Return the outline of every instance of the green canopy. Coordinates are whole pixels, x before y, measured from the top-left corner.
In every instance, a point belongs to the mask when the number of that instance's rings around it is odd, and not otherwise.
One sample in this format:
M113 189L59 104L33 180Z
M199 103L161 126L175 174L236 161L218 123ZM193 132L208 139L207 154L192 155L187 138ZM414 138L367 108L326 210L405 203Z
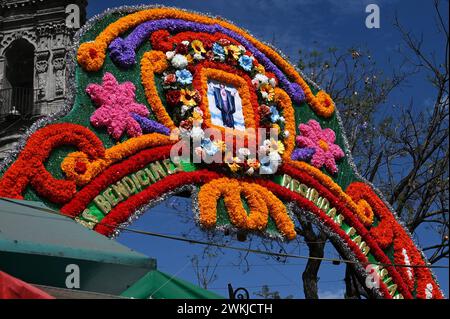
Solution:
M156 270L156 260L132 250L118 243L82 226L68 217L48 212L43 204L35 202L0 198L0 269L26 282L43 286L47 289L65 289L67 276L66 267L70 264L78 265L80 270L80 283L79 292L90 292L136 298L197 299L203 298L222 299L222 297L182 280Z
M144 299L152 298L153 299L223 299L225 298L210 291L201 288L181 279L176 278L172 276L156 270L155 270L148 273L121 294L124 297Z

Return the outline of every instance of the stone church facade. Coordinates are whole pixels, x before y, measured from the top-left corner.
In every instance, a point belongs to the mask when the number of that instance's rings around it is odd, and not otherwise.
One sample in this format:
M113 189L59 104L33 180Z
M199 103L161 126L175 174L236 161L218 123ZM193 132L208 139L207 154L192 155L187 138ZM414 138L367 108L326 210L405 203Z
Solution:
M58 111L62 106L65 94L65 70L66 56L75 32L85 23L87 0L0 0L0 160L14 144L20 134L34 121L41 116ZM77 10L76 21L68 19L75 5Z

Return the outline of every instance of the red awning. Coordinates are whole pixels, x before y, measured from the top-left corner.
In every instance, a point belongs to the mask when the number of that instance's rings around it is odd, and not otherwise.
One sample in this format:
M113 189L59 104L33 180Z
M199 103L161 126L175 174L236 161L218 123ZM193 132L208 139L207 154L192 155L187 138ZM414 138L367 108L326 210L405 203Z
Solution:
M0 299L56 299L45 292L29 284L7 274L7 273L0 271Z

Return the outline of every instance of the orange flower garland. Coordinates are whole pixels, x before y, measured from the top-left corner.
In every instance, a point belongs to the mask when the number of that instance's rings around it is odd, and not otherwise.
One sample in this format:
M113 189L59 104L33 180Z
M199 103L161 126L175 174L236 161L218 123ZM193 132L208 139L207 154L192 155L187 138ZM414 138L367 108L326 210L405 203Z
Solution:
M85 70L89 72L94 72L99 70L102 66L106 57L105 51L106 47L104 48L96 41L92 42L88 42L81 44L78 50L77 55L77 59L81 66L82 65Z
M159 96L154 78L154 73L162 73L168 66L165 54L160 51L149 51L144 54L141 63L141 80L144 87L146 98L157 118L162 124L172 130L176 128L176 126L167 112Z
M284 147L285 145L285 150L282 156L283 160L288 160L291 158L291 154L295 146L295 134L296 130L295 125L295 117L291 99L285 91L279 88L275 88L275 97L274 99L276 104L282 109L285 120L285 129L290 133L288 137L283 141Z
M242 36L252 43L255 47L266 55L303 89L307 101L315 112L321 116L328 117L334 113L335 106L329 95L322 91L318 92L317 96L314 95L306 82L290 64L271 48L257 40L241 29L225 21L211 18L197 14L171 8L154 8L133 13L119 19L104 29L96 38L94 42L88 42L81 44L79 48L78 61L83 68L88 71L96 71L100 69L105 59L105 54L108 44L121 34L134 27L146 21L170 18L186 20L207 24L218 24Z
M213 227L217 221L217 201L220 197L224 197L224 202L231 221L238 228L250 230L262 230L267 227L268 217L269 213L274 220L279 230L289 239L295 238L296 234L293 223L287 214L285 206L275 195L265 188L257 184L243 182L239 182L235 179L221 178L212 181L202 186L198 195L200 215L199 216L200 223L207 228ZM250 214L248 215L242 204L241 197L243 193L250 208Z
M258 184L252 184L254 189L264 197L265 202L267 205L271 216L274 220L277 227L287 238L291 240L295 238L298 235L295 231L295 226L293 222L287 213L285 205L281 202L279 198L266 188Z

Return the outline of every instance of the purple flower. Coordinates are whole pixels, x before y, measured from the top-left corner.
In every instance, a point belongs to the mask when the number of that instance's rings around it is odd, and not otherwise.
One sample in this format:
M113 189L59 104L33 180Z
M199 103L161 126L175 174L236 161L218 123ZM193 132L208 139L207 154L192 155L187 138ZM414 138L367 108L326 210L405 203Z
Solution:
M155 121L151 120L147 118L134 113L132 113L132 117L136 120L141 127L143 133L154 133L152 132L160 133L166 135L170 135L170 129L163 125Z
M291 155L291 159L293 160L300 161L308 161L311 159L315 152L315 150L316 149L307 147L305 148L298 148L293 151Z
M287 89L287 92L288 94L292 99L295 103L302 103L305 99L305 94L303 90L300 86L299 84L294 82L295 83L291 83L289 89Z
M136 62L131 60L132 55L129 52L135 50L145 41L149 38L150 34L158 30L166 29L170 32L179 32L188 30L192 31L209 33L212 34L218 32L222 33L234 39L239 42L264 66L266 70L275 74L279 81L281 86L293 100L294 102L299 103L304 101L305 95L301 87L296 83L291 83L283 72L278 69L268 57L257 49L252 43L242 36L232 31L217 24L208 25L177 19L163 19L144 22L138 26L130 33L126 39L118 42L113 41L110 45L110 54L112 61L120 66L128 67Z
M113 61L120 61L119 65L123 67L128 68L132 67L135 63L135 49L131 46L124 40L122 38L118 37L109 44L109 50L110 56Z

